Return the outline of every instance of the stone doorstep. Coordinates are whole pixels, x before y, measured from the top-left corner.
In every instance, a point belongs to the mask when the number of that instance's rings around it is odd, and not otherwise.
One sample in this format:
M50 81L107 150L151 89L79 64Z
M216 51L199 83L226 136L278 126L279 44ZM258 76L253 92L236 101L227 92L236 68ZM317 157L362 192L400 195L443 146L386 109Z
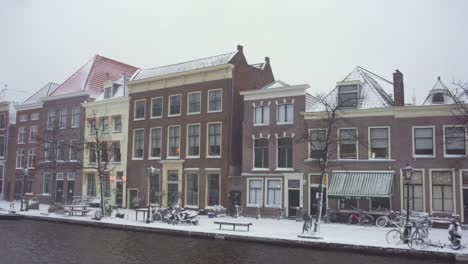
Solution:
M380 255L384 254L389 256L400 255L417 258L432 258L451 261L460 261L463 263L468 263L468 254L461 254L445 252L417 251L411 249L395 248L386 248L374 246L369 246L345 244L336 243L323 241L315 239L303 240L296 240L277 238L258 237L245 235L229 234L223 234L199 231L193 231L170 229L155 227L125 225L119 224L94 221L95 222L72 219L66 219L44 216L40 216L24 215L24 219L51 222L89 226L122 230L149 232L173 235L193 237L217 239L231 240L288 246L296 246L334 251L344 251L358 253L364 253L376 255Z

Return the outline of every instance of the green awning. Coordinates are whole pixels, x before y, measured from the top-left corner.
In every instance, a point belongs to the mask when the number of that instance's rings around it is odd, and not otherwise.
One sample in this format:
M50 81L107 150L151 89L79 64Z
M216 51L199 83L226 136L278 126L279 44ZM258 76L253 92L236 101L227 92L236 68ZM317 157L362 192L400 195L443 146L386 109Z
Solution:
M355 172L351 171L347 172L343 171L344 172L334 172L329 186L328 193L328 198L359 198L382 197L390 197L392 193L392 190L394 171L372 172L362 172L364 171Z

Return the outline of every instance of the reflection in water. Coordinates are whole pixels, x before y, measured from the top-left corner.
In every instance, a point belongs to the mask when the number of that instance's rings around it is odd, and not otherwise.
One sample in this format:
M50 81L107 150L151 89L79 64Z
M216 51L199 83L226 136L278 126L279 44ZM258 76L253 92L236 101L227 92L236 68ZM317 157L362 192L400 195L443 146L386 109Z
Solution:
M440 261L407 259L399 257L389 257L369 256L358 254L315 250L304 248L284 247L252 243L194 238L171 236L149 233L115 230L63 224L23 220L19 221L0 221L0 263L48 263L55 264L94 263L105 264L130 263L134 264L145 263L193 263L214 264L221 263L225 264L234 263L288 263L292 264L299 263L376 263L383 264L396 263L401 264L405 263L418 264L441 263Z

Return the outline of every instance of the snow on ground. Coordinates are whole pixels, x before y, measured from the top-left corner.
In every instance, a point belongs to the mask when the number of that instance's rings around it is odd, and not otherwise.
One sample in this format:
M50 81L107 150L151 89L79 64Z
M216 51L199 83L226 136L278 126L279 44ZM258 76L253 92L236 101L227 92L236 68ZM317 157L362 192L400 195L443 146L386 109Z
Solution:
M154 227L166 229L189 231L194 231L217 234L226 234L250 237L260 237L278 239L311 241L311 239L298 237L302 232L302 222L298 222L294 220L258 219L246 217L234 218L230 217L214 218L210 219L206 216L200 216L200 222L198 226L193 226L184 224L174 225L156 222L148 224L142 219L142 215L140 212L138 221L135 220L135 211L128 209L119 209L119 212L126 214L124 219L112 217L103 218L101 222L123 225L135 226ZM399 248L408 249L408 246L404 244L396 245L389 245L386 241L386 233L393 228L379 228L375 226L368 227L356 225L338 224L328 224L322 223L320 234L325 238L322 240L312 240L322 243L335 243L353 245L368 246L390 248ZM48 205L40 205L39 210L30 210L27 212L18 212L22 214L63 219L70 219L82 221L96 221L91 219L95 212L91 212L86 216L72 216L47 213ZM448 233L447 229L438 229L434 228L430 230L430 240L436 242L448 244ZM233 231L231 226L226 226L219 230L219 225L215 225L213 221L222 221L245 222L251 222L250 232L244 231L245 227L236 227L237 231ZM468 254L468 243L464 242L461 250L452 250L449 245L442 249L434 247L429 247L423 250L464 254ZM10 203L5 201L0 201L0 213L8 213ZM462 233L462 241L468 239L468 231L464 230ZM15 208L17 212L20 207L20 203L16 201Z

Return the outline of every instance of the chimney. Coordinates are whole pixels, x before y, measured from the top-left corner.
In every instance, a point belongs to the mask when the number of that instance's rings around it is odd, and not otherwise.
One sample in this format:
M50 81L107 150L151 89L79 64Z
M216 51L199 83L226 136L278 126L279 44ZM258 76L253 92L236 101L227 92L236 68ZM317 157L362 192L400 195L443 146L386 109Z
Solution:
M237 45L237 50L241 52L243 52L243 46L241 45Z
M270 62L270 58L269 57L265 57L265 62L268 63Z
M403 106L405 105L404 98L404 91L403 74L397 69L393 75L394 96L394 106Z

